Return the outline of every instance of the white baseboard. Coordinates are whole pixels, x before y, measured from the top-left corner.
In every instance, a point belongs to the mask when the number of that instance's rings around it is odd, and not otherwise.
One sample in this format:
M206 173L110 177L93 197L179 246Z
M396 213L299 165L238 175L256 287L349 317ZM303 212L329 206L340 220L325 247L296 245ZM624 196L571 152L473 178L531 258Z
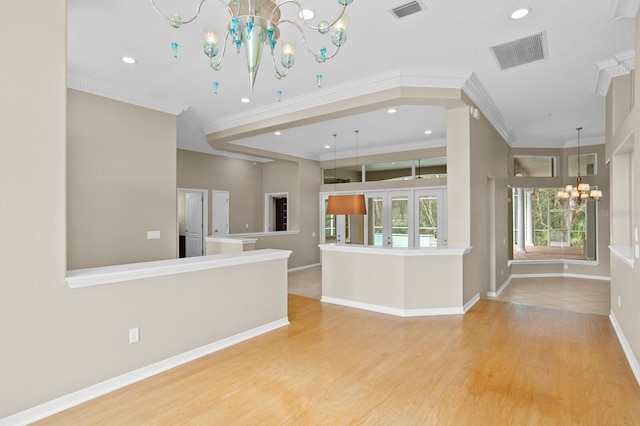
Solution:
M321 301L322 302L375 312L391 315L403 317L430 316L441 315L451 315L464 314L466 310L465 307L435 308L413 309L406 309L396 308L360 302L337 298L322 296ZM478 293L471 301L466 304L472 306L480 298Z
M289 269L288 268L288 272L293 272L301 270L309 269L321 266L320 262L315 264L307 265Z
M288 317L283 318L217 341L141 368L104 381L64 396L55 399L23 411L7 417L0 419L0 426L17 426L26 425L106 394L116 390L204 356L289 324Z
M492 297L496 298L499 297L499 296L510 283L513 276L512 274L503 284L502 284L496 292L488 292L487 295L488 297Z
M594 280L609 281L611 280L610 276L605 276L585 275L581 274L559 273L541 273L539 274L512 274L510 278L534 278L557 277L562 277L577 278Z
M476 303L480 300L480 293L477 293L476 295L471 298L468 302L464 304L463 309L463 313L465 313Z
M627 339L614 314L611 310L609 317L616 334L626 356L633 373L639 385L640 385L640 364L633 351Z

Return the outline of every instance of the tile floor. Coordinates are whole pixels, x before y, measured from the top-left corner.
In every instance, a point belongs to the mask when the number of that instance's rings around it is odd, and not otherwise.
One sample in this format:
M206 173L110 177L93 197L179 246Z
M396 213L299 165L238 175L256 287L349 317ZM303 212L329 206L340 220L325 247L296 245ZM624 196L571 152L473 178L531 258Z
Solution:
M545 277L543 278L513 278L510 283L497 299L514 303L538 306L576 312L609 315L610 311L610 281L560 277ZM316 299L321 299L321 266L290 272L288 285L289 293Z
M321 299L322 287L321 266L289 272L288 277L288 292L297 295L317 299Z
M513 278L510 283L497 299L522 304L539 306L576 312L609 315L610 311L610 281L562 277L544 278Z
M582 247L561 247L539 246L526 246L524 252L517 251L515 245L513 251L514 260L529 260L552 259L588 260L583 253Z

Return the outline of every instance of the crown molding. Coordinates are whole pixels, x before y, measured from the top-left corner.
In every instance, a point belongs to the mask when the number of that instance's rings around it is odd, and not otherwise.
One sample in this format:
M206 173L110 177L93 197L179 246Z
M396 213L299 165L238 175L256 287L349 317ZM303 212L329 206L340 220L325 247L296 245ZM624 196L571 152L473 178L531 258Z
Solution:
M513 131L484 87L475 73L471 73L466 80L462 89L467 96L471 99L494 127L510 146L515 143L516 137Z
M618 53L611 59L599 62L596 63L596 72L593 90L592 90L595 95L606 96L613 78L630 73L631 70L635 69L635 50L629 50Z
M241 114L224 117L208 124L201 126L205 134L209 134L249 124L258 121L270 119L295 112L378 92L403 87L444 88L462 90L476 105L510 146L515 142L516 138L514 133L485 88L474 73L461 71L408 68L400 68L348 83L328 88L320 94L315 93L287 100L276 105L270 105Z
M73 89L114 100L123 102L150 109L174 115L176 116L189 109L189 106L181 105L173 105L154 99L134 97L114 89L106 88L70 75L67 76L67 87Z
M408 68L399 68L347 83L327 88L320 93L317 92L284 101L277 104L254 109L245 113L228 116L200 126L205 134L213 133L304 110L386 90L406 87L461 89L475 104L510 146L516 141L515 135L477 76L470 72L450 70ZM189 109L188 105L172 105L153 99L134 97L114 89L106 88L70 75L67 80L67 87L100 96L171 114L176 116ZM303 153L291 151L288 155L308 158Z
M640 6L640 0L611 0L611 10L610 14L614 19L631 18L635 18L637 13Z
M209 134L246 125L257 121L266 120L304 110L386 90L407 87L441 88L462 89L470 74L466 72L443 70L407 68L400 68L343 84L329 87L320 92L316 92L290 99L240 114L224 117L201 126L205 134Z

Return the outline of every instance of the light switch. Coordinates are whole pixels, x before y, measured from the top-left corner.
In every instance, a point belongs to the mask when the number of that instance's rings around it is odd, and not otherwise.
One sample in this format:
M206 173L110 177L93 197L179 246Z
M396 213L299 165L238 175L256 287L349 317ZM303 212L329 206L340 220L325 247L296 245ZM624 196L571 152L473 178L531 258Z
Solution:
M147 239L160 239L161 237L161 232L159 231L148 231L147 234Z
M638 242L639 238L639 234L638 229L636 226L634 233L635 231L635 242Z

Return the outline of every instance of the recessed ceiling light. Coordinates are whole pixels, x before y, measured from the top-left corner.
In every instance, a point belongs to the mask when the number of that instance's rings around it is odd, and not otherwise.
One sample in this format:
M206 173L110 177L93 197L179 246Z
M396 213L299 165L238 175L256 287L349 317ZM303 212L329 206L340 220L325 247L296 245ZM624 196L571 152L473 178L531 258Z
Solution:
M307 9L303 9L299 14L301 18L305 20L309 20L313 18L315 15L315 13L311 10Z
M432 134L432 131L431 130L428 130L424 131L424 134Z
M280 131L276 131L275 133L274 131L274 135L279 136L281 135L281 132Z
M250 101L250 99L248 98L242 98L241 101L243 103L249 103Z
M511 13L510 18L515 20L523 18L529 14L531 9L527 8L520 8L522 9L518 9Z
M123 58L122 56L122 61L128 64L134 64L136 63L136 59L133 58L128 56L124 56Z
M390 114L393 114L397 112L397 110L393 108L389 108L387 112Z
M329 149L332 147L329 145L325 145L324 147L325 149Z

